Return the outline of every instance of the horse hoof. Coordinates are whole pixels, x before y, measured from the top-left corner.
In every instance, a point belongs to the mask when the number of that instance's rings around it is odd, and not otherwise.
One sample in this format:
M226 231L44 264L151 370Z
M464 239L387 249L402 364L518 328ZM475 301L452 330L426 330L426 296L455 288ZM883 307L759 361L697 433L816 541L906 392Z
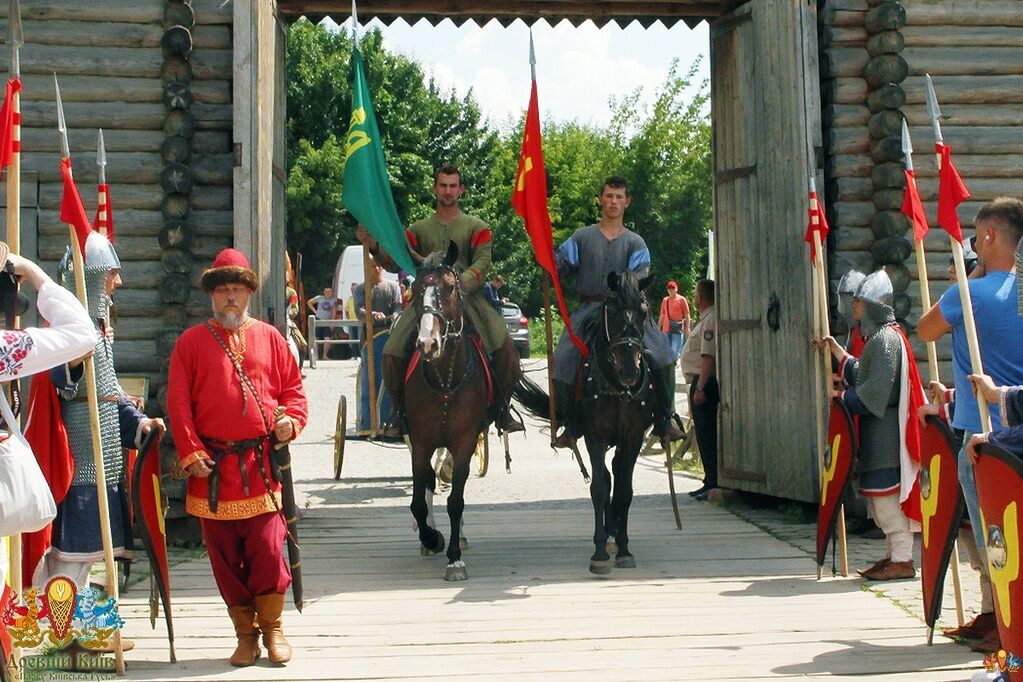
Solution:
M463 551L467 549L469 544L467 539L463 536L459 538L459 544L460 550L464 550Z
M589 567L590 572L597 575L607 575L611 573L612 569L610 560L603 561L591 560Z
M615 559L615 566L618 568L628 569L629 568L636 568L636 561L634 556L630 554L626 554L624 555L617 555Z
M466 566L463 561L460 560L447 565L445 571L444 580L449 582L460 581L464 581L468 578Z
M443 534L437 531L438 541L436 546L432 548L429 548L424 545L421 545L420 549L422 556L430 556L435 555L441 552L445 549L445 540Z

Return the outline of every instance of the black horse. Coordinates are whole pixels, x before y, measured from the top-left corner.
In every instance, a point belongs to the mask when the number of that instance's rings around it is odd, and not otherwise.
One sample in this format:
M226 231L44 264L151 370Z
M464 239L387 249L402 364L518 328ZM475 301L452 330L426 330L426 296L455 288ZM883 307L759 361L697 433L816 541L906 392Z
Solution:
M433 253L418 268L412 303L418 324L416 350L406 376L405 394L413 474L413 497L410 508L416 522L423 554L441 553L445 546L444 536L433 527L432 502L437 478L431 460L436 449L443 447L448 449L454 460L452 483L447 503L452 541L448 544L445 580L466 580L467 571L461 556L460 538L464 505L464 489L469 474L470 462L480 434L486 430L492 416L488 407L493 390L477 336L467 327L462 293L453 266L459 252L452 241L447 254Z
M577 391L580 425L593 470L590 488L595 517L594 552L590 560L590 571L599 574L609 573L611 568L608 539L613 536L617 549L614 565L620 568L634 568L637 562L629 550L628 515L633 496L633 471L647 431L655 420L655 398L650 362L643 348L643 331L649 311L643 291L651 281L650 277L639 280L634 273L608 274L609 290L593 330L581 330L589 341L590 355L580 369ZM540 418L548 419L548 395L529 379L521 379L514 395L527 411ZM613 479L605 463L607 449L616 447L612 462ZM558 414L559 422L566 416Z

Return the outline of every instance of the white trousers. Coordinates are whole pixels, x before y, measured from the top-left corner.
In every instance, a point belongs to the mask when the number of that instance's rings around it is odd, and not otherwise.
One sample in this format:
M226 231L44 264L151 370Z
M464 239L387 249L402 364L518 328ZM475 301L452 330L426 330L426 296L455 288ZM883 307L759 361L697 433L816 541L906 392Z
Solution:
M976 544L975 535L972 530L960 529L958 536L959 545L965 548L971 568L979 572L979 580L981 596L981 613L990 613L994 611L991 582L987 563L985 558L978 549ZM958 556L953 556L951 560L958 560Z
M878 526L885 533L888 556L892 562L905 562L913 559L914 539L910 527L910 522L903 512L897 494L880 497L870 496L866 497L868 512Z
M50 579L59 575L65 576L73 581L80 590L89 586L89 578L92 567L92 562L78 562L62 560L55 557L52 551L48 551L38 565L33 575L32 584L41 588L45 586Z

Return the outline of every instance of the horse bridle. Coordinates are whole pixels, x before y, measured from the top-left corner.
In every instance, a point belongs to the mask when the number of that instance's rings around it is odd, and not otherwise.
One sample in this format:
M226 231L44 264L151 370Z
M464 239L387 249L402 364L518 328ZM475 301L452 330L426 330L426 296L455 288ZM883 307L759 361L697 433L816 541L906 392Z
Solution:
M445 342L449 338L462 336L465 324L465 317L464 313L459 316L457 320L450 320L444 313L442 309L426 303L425 296L427 288L431 286L437 287L436 283L432 284L426 281L422 295L422 311L420 315L430 314L441 320L443 331L439 338L438 357L443 354ZM464 298L459 279L453 268L452 267L438 268L435 272L440 273L452 273L455 277L454 290L458 309L461 310Z
M611 340L610 329L608 322L608 305L606 299L603 305L603 318L604 336L608 344L608 348L612 358L616 349L624 347L638 350L641 360L641 372L640 379L635 383L633 388L625 387L618 378L617 371L612 370L613 377L609 377L617 384L620 390L613 394L632 398L638 395L645 385L647 366L643 360L645 351L642 342L642 328L634 321L627 321L622 329L623 333L631 328L636 336L620 336L615 340Z

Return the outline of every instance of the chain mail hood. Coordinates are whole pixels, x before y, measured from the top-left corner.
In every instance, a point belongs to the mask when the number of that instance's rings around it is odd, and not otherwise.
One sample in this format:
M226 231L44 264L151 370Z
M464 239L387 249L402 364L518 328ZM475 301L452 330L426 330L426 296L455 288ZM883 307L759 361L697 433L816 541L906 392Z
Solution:
M86 241L84 261L84 276L88 311L93 319L109 320L109 316L112 300L106 293L106 280L110 271L121 269L121 263L113 246L107 238L98 232L91 232ZM76 292L72 253L69 246L59 265L59 271L63 286L71 291Z

